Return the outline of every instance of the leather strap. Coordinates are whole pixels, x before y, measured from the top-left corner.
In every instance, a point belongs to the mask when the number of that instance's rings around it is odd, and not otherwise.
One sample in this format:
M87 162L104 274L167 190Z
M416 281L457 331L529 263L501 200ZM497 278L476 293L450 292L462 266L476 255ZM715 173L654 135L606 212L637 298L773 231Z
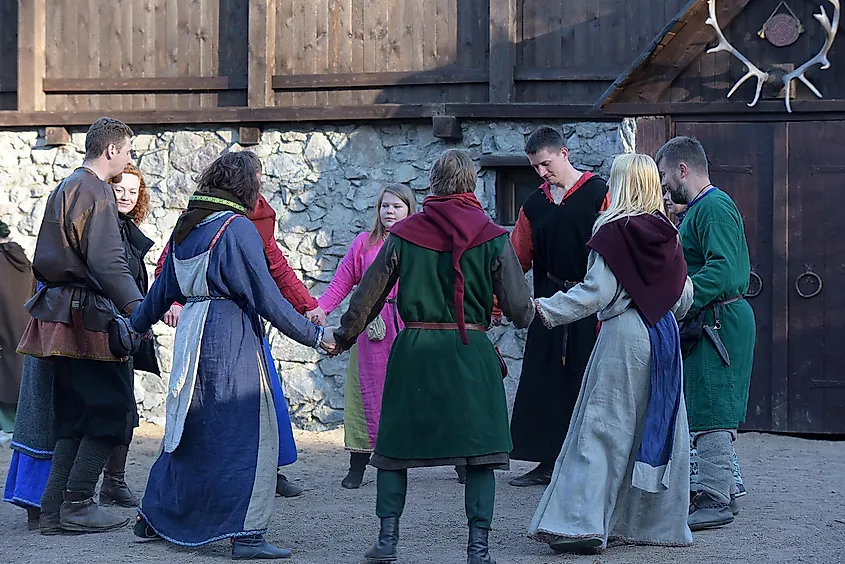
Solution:
M457 323L438 323L416 322L405 322L405 329L412 329L435 330L459 330ZM486 327L476 324L468 323L464 325L466 329L475 331L486 332Z

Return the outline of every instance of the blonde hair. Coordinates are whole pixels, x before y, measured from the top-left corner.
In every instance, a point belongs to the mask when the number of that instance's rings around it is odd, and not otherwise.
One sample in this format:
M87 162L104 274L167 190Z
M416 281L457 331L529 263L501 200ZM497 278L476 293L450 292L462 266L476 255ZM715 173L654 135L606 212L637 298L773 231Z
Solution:
M642 154L624 154L616 157L611 168L609 184L610 196L610 207L598 217L593 228L594 235L604 225L619 219L632 216L659 213L665 217L659 171L655 162L650 156Z
M390 193L399 198L408 208L408 216L416 213L417 209L416 202L412 190L404 184L395 183L387 186L382 190L376 202L374 222L369 234L368 245L373 245L382 240L385 236L387 231L380 217L380 210L385 194Z

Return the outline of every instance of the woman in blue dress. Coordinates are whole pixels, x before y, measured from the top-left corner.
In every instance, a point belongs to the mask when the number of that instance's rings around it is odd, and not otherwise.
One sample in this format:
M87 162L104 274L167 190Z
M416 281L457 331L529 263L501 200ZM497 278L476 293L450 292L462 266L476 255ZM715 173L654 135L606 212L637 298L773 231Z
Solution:
M246 215L256 203L260 187L260 163L253 153L239 152L222 155L201 174L198 188L175 227L163 271L131 319L136 330L145 334L168 310L173 301L184 305L177 328L166 410L166 426L161 453L151 469L134 534L148 538L158 536L181 546L198 546L230 537L233 559L290 557L290 550L277 548L263 539L272 513L279 453L279 430L271 376L264 351L262 318L299 343L317 348L333 349L331 333L301 317L281 295L268 270L258 232Z

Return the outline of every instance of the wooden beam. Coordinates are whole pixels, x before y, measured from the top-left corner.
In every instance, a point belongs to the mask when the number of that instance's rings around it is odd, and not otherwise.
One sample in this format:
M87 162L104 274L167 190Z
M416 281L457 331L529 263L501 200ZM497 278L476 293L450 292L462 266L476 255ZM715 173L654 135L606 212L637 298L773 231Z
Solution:
M455 116L437 115L432 117L433 137L455 140L459 140L462 139L462 131L460 122Z
M46 96L43 90L42 84L46 71L46 0L19 0L18 17L18 109L24 112L41 111L46 109Z
M715 31L704 22L708 17L708 6L706 1L702 0L690 8L685 23L673 36L669 37L660 46L645 66L641 68L639 74L632 79L616 99L619 103L634 102L655 103L659 101L677 77L708 48L708 44L715 39ZM722 30L726 30L734 19L744 10L750 0L735 0L730 2L721 2L716 5L717 19Z
M257 127L239 127L239 139L238 141L239 145L244 146L255 145L260 144L262 135L261 129Z
M574 70L570 68L516 68L514 71L514 80L519 82L528 81L545 82L568 81L593 82L614 81L620 74L620 70L603 69L581 70Z
M531 165L527 156L523 154L508 154L506 155L482 155L480 158L480 166L483 168L500 168L525 167L530 167Z
M603 114L607 116L633 117L657 115L690 116L706 117L707 121L716 121L714 115L728 115L747 116L750 120L761 119L767 115L772 115L783 121L791 121L796 113L834 112L845 113L845 99L838 100L814 100L796 101L792 103L793 114L787 114L783 101L769 100L762 100L750 109L745 102L720 101L696 103L614 103L606 107Z
M514 74L516 31L516 17L515 0L494 0L489 3L489 35L490 39L489 52L489 91L488 100L492 103L508 103L514 101Z
M376 88L396 86L451 84L471 84L488 82L488 72L484 68L475 70L433 71L406 71L384 72L315 74L307 75L276 75L272 77L272 89L277 90L314 90Z
M100 93L123 92L203 92L224 91L234 89L246 89L246 84L233 84L230 78L225 76L209 77L193 77L182 76L178 77L146 77L119 79L103 78L47 78L43 80L43 90L48 93Z
M270 107L257 108L243 107L226 107L195 109L120 110L110 111L109 115L132 125L229 123L234 124L259 124L264 123L348 121L364 120L370 121L406 119L430 119L436 114L468 119L547 119L581 121L617 121L620 117L606 114L588 104L581 105L524 103L506 104L459 104L379 104L348 106ZM100 110L74 112L30 112L0 111L0 127L13 127L89 125L103 114Z
M248 91L248 107L262 107L274 105L275 95L272 88L272 76L276 66L276 22L276 0L249 0Z
M45 146L57 146L69 144L71 143L71 136L65 127L45 127Z
M590 104L518 103L471 103L459 104L446 104L444 110L446 114L462 118L483 119L552 119L575 120L592 120L605 121L619 119L607 115L602 111L596 109Z

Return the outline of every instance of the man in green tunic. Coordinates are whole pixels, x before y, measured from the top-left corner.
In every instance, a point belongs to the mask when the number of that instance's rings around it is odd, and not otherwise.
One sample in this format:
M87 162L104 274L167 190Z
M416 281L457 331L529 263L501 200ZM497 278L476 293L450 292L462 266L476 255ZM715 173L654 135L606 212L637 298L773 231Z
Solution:
M476 170L468 154L450 149L434 164L430 174L431 194L424 202L422 211L394 225L377 258L365 273L335 334L338 344L334 354L349 348L381 309L386 296L399 279L397 306L406 326L394 342L387 368L380 424L371 464L378 469L376 514L382 519L378 542L366 555L368 562L391 562L397 559L398 523L405 504L408 467L466 466L466 511L469 529L467 564L495 564L488 551L488 534L493 516L495 487L494 469L507 469L511 443L501 360L485 333L490 324L495 295L502 312L522 329L534 318L534 309L523 273L506 231L489 221L475 197Z
M703 335L684 360L685 390L690 431L698 454L698 482L692 486L694 495L690 508L689 525L692 531L726 525L734 519L730 508L731 494L734 483L731 461L732 445L739 424L745 420L753 358L756 328L753 310L744 297L750 278L750 258L741 215L732 199L710 182L707 158L704 149L695 138L677 136L658 151L656 159L664 187L675 203L687 205L687 211L679 229L689 275L694 285L694 301L687 318L688 322L703 314Z

